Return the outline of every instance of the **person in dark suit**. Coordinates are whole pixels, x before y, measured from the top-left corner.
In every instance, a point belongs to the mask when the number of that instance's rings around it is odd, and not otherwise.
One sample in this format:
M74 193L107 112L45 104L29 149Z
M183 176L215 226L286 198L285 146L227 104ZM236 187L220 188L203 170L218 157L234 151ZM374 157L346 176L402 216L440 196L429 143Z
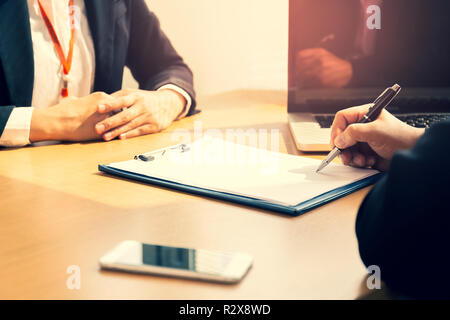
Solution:
M380 268L381 278L396 295L409 298L450 298L450 286L448 248L450 244L450 203L449 198L450 170L448 165L450 154L450 120L435 124L427 130L410 127L396 118L385 109L376 121L366 124L356 124L368 110L369 105L342 110L337 113L332 128L332 142L339 148L346 149L340 157L345 164L360 167L373 167L387 172L365 198L359 210L356 223L356 233L359 245L360 256L367 267L375 265Z
M450 31L450 22L445 13L450 10L450 2L443 0L432 1L420 0L398 0L394 1L376 0L349 0L344 3L339 0L294 0L293 4L295 13L291 16L298 32L293 35L296 48L296 78L302 87L313 88L371 87L385 87L392 83L400 83L405 87L413 87L450 86L450 74L440 72L449 68L450 45L446 37ZM380 29L369 29L367 23L375 12L366 10L372 5L380 7Z
M118 137L125 139L162 130L175 120L193 113L196 104L192 73L161 29L157 17L150 11L143 0L66 0L60 1L38 0L0 0L0 106L0 146L22 146L30 143L48 140L79 141L98 139L110 140ZM125 66L129 67L134 77L139 83L139 90L122 90L122 79Z

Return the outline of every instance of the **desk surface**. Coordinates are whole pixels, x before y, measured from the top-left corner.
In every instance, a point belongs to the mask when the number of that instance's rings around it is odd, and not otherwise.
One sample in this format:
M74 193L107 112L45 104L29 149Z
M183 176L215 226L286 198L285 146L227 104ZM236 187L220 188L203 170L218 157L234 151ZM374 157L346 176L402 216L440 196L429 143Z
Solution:
M174 144L174 130L185 128L192 133L195 122L202 125L203 130L233 128L280 129L280 152L297 153L287 125L285 92L236 91L202 98L199 105L203 113L175 123L170 129L158 134L122 141L82 143L0 150L0 298L77 299L294 299L336 298L351 299L366 293L365 284L366 271L359 258L354 228L357 210L368 188L295 218L110 177L97 172L97 164L130 159L134 154ZM144 242L218 250L247 252L254 256L254 266L240 284L227 285L159 277L100 271L98 261L105 252L126 238ZM65 272L69 265L79 265L81 272L81 290L68 290L66 284L69 275Z

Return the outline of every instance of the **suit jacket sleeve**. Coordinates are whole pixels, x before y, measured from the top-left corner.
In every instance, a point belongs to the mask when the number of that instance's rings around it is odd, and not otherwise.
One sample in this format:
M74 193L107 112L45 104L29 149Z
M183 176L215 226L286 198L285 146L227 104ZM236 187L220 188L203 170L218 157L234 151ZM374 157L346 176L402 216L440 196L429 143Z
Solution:
M12 111L14 107L15 106L0 106L0 138L3 133L5 127Z
M193 74L189 68L174 48L167 37L161 29L159 21L155 14L149 11L148 7L143 0L134 0L130 2L131 17L130 40L127 58L127 64L136 80L139 82L140 88L148 90L154 90L166 84L173 84L185 90L192 97L192 104L190 110L191 114L195 107L195 94L193 86Z
M395 292L414 298L450 298L450 279L448 272L450 233L450 204L449 197L450 169L449 165L450 135L450 120L435 125L424 134L412 150L399 152L393 157L388 174L373 188L364 201L359 211L356 224L356 230L361 258L366 266L376 265L380 267L382 280Z

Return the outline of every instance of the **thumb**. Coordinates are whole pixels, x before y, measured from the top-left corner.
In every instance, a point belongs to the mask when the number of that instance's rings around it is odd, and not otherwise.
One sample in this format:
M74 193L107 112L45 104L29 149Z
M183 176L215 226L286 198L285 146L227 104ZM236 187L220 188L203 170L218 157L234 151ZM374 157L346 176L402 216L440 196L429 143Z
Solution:
M372 140L371 137L374 133L372 123L364 124L355 123L348 126L341 134L337 136L334 142L336 147L340 149L345 149L350 147L354 145L359 142L367 142L370 140Z

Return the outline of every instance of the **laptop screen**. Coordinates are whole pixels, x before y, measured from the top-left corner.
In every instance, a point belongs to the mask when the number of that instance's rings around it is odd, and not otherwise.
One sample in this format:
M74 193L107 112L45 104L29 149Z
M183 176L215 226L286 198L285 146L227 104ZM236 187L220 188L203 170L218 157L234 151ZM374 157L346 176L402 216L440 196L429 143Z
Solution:
M330 105L317 102L323 100L349 101L347 106L342 102L334 108L339 109L360 103L368 103L386 88L398 82L404 89L399 97L430 99L443 98L450 99L450 43L448 39L450 32L450 20L446 16L450 9L450 1L446 0L344 0L290 0L289 15L289 58L288 103L290 112L314 108L318 111L338 111L336 110L319 110ZM421 108L427 106L415 106Z

